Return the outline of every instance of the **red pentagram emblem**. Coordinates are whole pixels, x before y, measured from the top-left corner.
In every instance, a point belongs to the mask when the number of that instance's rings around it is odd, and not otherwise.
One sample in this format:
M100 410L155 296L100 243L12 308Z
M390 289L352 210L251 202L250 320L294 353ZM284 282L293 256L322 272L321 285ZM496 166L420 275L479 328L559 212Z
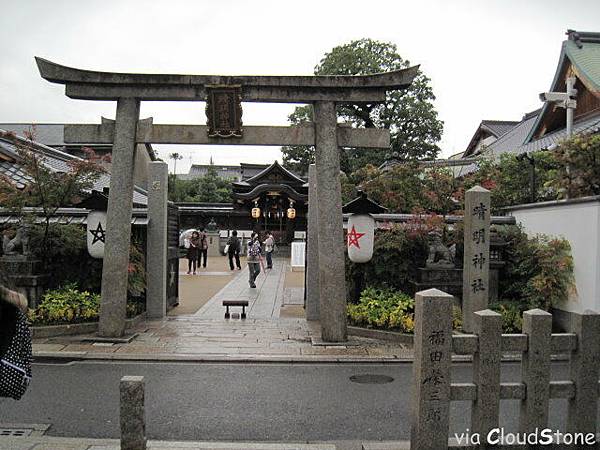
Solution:
M367 233L360 233L355 230L355 226L353 225L351 230L348 234L347 236L348 242L348 247L350 247L353 245L360 249L359 240L360 238L366 234Z

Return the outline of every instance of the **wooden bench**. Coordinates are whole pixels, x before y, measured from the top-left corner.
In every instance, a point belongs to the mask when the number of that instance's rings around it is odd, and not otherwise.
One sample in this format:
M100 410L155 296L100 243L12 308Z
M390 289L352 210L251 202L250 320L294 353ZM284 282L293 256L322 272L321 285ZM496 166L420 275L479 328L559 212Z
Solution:
M221 303L226 307L225 318L225 319L229 319L230 317L229 307L242 307L241 319L246 319L246 314L245 309L248 305L250 303L246 300L225 300Z

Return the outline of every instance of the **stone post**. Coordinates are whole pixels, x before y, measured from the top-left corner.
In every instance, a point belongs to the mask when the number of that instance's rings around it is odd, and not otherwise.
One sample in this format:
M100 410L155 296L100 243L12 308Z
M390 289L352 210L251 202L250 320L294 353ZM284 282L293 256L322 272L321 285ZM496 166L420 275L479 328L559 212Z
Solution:
M123 376L120 382L120 412L121 450L146 450L145 416L145 384L143 376Z
M319 276L318 233L318 204L316 174L316 167L314 163L309 166L309 194L307 238L306 296L306 303L305 307L306 319L310 321L315 320L319 320Z
M552 314L537 308L523 313L523 331L528 337L528 350L523 355L521 364L522 370L522 381L526 388L526 398L521 403L519 431L525 433L534 432L537 427L540 431L546 427L548 422L549 394L550 387Z
M463 330L468 333L473 332L473 312L487 309L489 296L490 222L490 192L479 186L475 186L467 191L465 197L464 230L463 292L462 301L463 323Z
M571 433L596 433L596 416L598 404L598 383L600 368L598 361L600 361L600 314L588 310L583 313L573 313L571 320L571 332L577 334L577 348L571 355L570 370L571 379L575 386L575 395L569 401L567 423L567 431Z
M501 350L502 316L492 310L475 311L473 318L474 334L478 335L478 347L473 357L473 381L477 388L477 396L472 406L471 417L472 432L485 436L494 428L498 427L499 421L500 393Z
M118 98L112 155L111 175L107 215L107 225L101 289L101 302L99 324L99 335L106 337L119 337L123 335L125 328L128 275L129 253L130 248L134 163L136 130L139 117L139 100L131 98Z
M148 162L148 217L147 240L147 257L146 261L147 271L147 314L149 318L165 318L166 308L167 297L166 293L167 285L167 243L168 235L167 215L168 167L167 163L159 161Z
M330 342L342 342L347 341L345 269L343 222L340 176L340 160L337 142L337 123L336 104L331 101L317 101L314 105L316 173L317 190L319 194L318 202L318 252L320 317L323 341Z
M410 450L444 450L448 449L449 425L451 352L452 332L452 316L451 312L453 296L436 289L429 289L415 294L415 327L414 344L413 385L415 390L413 394L411 438Z

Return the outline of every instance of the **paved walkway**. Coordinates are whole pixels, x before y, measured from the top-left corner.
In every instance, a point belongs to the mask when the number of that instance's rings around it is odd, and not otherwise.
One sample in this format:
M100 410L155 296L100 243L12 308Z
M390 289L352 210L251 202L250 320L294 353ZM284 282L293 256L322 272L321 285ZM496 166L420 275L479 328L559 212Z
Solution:
M409 346L372 339L350 336L347 345L315 345L321 336L319 323L305 321L303 317L303 288L297 286L301 280L286 280L286 274L290 274L288 259L275 259L273 269L261 272L256 282L257 288L249 288L247 266L231 275L231 281L225 285L194 314L182 315L172 315L161 321L147 321L138 325L133 331L138 335L129 343L81 342L94 335L64 336L34 340L34 352L37 357L46 357L143 360L228 361L374 361L408 359L412 358L412 350ZM249 301L248 319L224 319L224 308L221 302L226 299L244 299ZM195 280L200 290L203 277L197 276ZM241 312L241 308L232 308L230 312Z
M247 311L248 319L278 319L283 300L285 275L289 267L288 259L275 259L273 269L262 270L256 280L256 288L249 288L249 271L247 263L237 274L235 278L205 304L194 316L201 319L223 319L224 313L223 300L247 300L249 304Z

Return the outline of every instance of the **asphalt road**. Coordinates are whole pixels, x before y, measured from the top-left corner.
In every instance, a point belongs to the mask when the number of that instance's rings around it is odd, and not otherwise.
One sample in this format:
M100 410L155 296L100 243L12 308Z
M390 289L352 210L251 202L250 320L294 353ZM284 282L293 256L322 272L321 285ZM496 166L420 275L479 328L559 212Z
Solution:
M0 398L0 422L51 423L50 435L118 438L118 380L124 375L143 375L146 379L146 404L147 432L150 439L185 440L257 440L261 441L390 440L409 439L410 425L411 364L378 365L264 364L111 363L92 362L77 362L65 365L35 364L32 386L20 402ZM469 423L470 402L452 402L451 432L464 432ZM516 430L519 401L502 401L501 424L509 430ZM550 426L564 431L566 400L552 400L551 405ZM350 376L359 374L379 374L394 377L394 382L383 384L359 384L350 381ZM502 381L519 381L520 363L510 363L503 366ZM453 369L453 382L470 381L470 364L456 364ZM567 364L555 364L553 368L553 379L566 379Z

